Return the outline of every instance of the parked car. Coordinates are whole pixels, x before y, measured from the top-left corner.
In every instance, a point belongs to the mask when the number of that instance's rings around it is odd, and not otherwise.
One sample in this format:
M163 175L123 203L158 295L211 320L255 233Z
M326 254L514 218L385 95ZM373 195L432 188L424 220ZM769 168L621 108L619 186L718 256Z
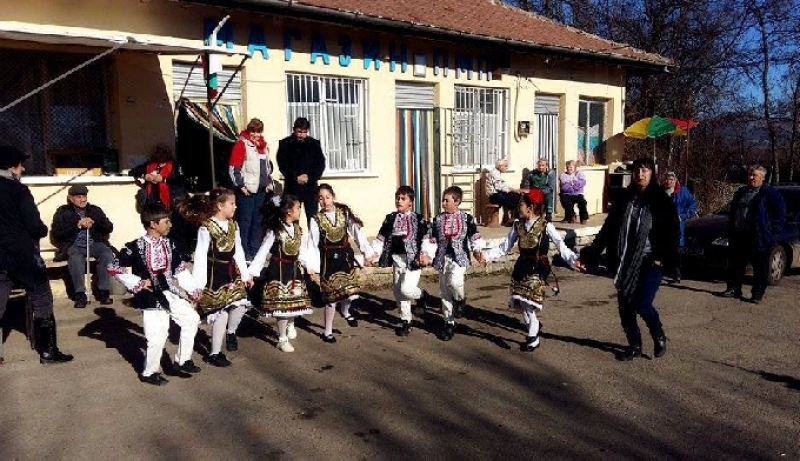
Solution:
M726 234L730 204L720 210L704 217L687 220L685 230L686 242L682 264L684 272L701 268L727 268L729 243ZM800 186L774 186L782 195L786 204L787 212L787 221L777 238L778 242L770 251L768 281L770 285L777 285L788 269L792 267L800 267Z

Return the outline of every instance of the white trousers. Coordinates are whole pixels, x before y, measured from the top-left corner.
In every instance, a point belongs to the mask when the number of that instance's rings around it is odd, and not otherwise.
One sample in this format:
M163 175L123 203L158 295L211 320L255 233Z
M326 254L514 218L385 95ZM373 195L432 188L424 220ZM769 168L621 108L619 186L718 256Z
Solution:
M540 323L536 315L536 309L531 306L526 304L522 304L522 309L523 319L525 323L528 328L528 337L535 337L539 334ZM538 338L536 342L538 344Z
M142 375L146 377L160 371L160 361L169 333L169 323L171 318L180 328L180 337L178 347L174 359L178 364L182 364L191 358L195 337L200 321L200 317L189 302L167 291L165 295L169 301L170 311L158 309L143 310L143 327L147 345L144 368Z
M422 290L418 287L421 274L421 270L412 270L408 268L408 264L407 257L403 255L392 255L394 288L394 295L400 306L400 314L401 320L411 322L413 317L411 310L411 303L422 296Z
M439 276L439 280L442 302L443 317L447 323L454 323L455 321L453 314L453 302L458 301L463 301L465 298L464 288L465 284L465 276L466 268L459 265L449 256L445 256L442 271Z

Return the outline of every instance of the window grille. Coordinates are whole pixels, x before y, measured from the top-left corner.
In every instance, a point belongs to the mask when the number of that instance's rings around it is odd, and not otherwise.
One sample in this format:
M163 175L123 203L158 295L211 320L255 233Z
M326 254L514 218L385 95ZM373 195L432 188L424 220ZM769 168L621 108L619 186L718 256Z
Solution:
M506 158L508 153L508 90L501 89L455 86L455 108L453 112L453 157L454 167L460 169L473 169L493 165L497 159Z
M323 151L326 157L326 173L364 172L368 169L366 142L366 109L367 80L300 74L287 74L288 123L290 132L294 121L298 117L306 117L312 123L309 135L320 140Z

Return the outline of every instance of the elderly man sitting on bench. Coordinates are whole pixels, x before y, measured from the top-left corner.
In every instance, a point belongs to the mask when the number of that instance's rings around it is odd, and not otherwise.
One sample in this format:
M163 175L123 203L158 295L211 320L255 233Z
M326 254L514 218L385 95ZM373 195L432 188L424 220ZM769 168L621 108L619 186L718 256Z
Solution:
M58 247L54 261L68 261L68 268L75 292L73 300L75 308L86 308L88 301L84 276L88 271L87 263L89 257L93 257L102 270L98 270L98 292L96 298L103 305L111 305L113 301L110 296L110 277L105 269L113 262L115 257L109 242L109 235L113 230L113 225L100 207L87 203L88 188L83 185L72 185L68 191L68 203L58 208L53 218L51 229L52 242Z
M506 184L503 175L508 169L508 159L500 159L495 162L495 168L486 174L485 185L485 189L487 197L490 203L503 207L507 213L513 213L519 205L521 190L512 188Z

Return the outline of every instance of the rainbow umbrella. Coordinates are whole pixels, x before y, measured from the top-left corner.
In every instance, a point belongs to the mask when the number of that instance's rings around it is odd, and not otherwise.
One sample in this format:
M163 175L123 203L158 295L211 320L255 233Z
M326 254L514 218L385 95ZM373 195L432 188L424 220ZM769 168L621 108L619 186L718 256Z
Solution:
M634 123L624 130L624 136L639 139L655 138L669 134L682 136L686 135L686 131L677 125L670 119L658 116L654 116L641 119Z

